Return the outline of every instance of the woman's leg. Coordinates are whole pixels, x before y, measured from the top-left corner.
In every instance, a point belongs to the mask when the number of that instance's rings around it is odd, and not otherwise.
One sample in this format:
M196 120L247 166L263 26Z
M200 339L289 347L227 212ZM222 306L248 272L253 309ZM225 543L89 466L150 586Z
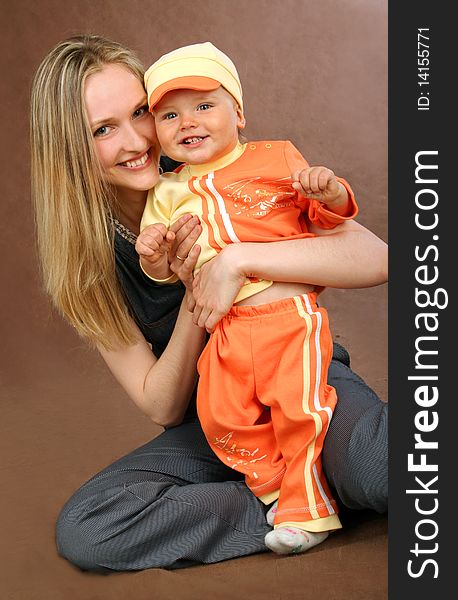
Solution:
M270 528L266 522L263 506L246 487L239 474L223 465L209 448L198 423L193 421L168 430L150 442L114 463L83 485L65 505L58 520L56 534L59 553L78 566L88 570L136 570L154 567L179 568L198 563L211 563L266 550L263 539Z
M338 497L345 506L354 509L371 509L383 514L387 511L388 501L388 404L382 402L372 390L349 367L349 359L345 349L334 343L334 356L329 370L328 383L337 390L338 402L326 437L323 454L323 464L328 481L335 490Z
M263 539L270 528L266 522L262 505L248 489L243 481L237 481L238 474L220 463L209 447L197 422L189 422L168 430L147 444L116 462L90 480L67 502L58 520L56 533L59 552L76 565L89 570L136 570L153 567L178 568L198 563L209 563L266 550ZM326 438L323 454L323 463L328 480L345 506L357 509L369 508L383 513L387 508L387 407L349 367L345 350L335 344L334 357L329 372L329 384L336 388L339 399Z

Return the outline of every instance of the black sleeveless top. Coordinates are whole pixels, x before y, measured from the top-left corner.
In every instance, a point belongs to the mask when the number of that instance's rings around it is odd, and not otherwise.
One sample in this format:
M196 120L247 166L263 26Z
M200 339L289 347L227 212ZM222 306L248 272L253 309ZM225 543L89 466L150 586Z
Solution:
M140 267L138 255L132 242L125 238L117 226L115 234L115 245L116 271L132 315L145 338L152 346L154 354L159 357L165 349L171 336L184 294L184 287L181 283L167 284L157 284L146 276Z
M155 356L159 358L164 351L172 334L185 291L184 287L181 283L167 284L157 284L144 274L139 264L139 258L135 248L135 236L120 224L115 221L115 235L114 246L116 265L116 272L132 316L148 343L150 343ZM165 158L161 158L161 165L165 171L170 171L180 164ZM186 416L192 418L195 414L195 389Z

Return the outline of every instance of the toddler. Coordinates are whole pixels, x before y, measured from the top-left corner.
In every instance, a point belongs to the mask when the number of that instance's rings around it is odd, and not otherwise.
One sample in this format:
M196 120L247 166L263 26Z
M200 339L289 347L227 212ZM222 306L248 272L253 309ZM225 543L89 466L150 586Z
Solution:
M268 548L282 554L303 552L323 541L330 531L341 527L336 505L322 471L321 456L324 440L337 399L334 388L327 384L327 374L332 355L332 341L326 311L317 305L318 288L307 284L274 282L247 277L229 313L217 324L199 360L198 415L209 444L222 462L244 474L247 486L266 505L276 502L266 516L274 528L264 539ZM228 244L242 242L263 242L314 236L307 228L307 220L326 230L356 216L357 208L350 186L326 167L310 167L290 141L269 141L239 142L239 133L245 126L242 90L236 67L226 55L208 42L180 48L159 58L146 72L145 81L150 109L155 119L158 138L165 155L183 164L172 173L166 173L149 193L136 246L144 272L157 282L170 283L178 280L169 268L168 253L173 236L169 231L170 225L186 213L198 215L203 230L198 241L201 249L195 272Z

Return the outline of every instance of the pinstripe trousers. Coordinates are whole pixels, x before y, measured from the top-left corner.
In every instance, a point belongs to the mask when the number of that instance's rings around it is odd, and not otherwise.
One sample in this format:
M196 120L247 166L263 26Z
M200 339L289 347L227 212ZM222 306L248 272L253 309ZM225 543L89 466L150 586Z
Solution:
M56 540L59 553L84 570L113 571L139 570L153 567L180 568L201 563L211 563L265 551L264 537L270 529L265 518L266 508L246 486L240 474L222 464L209 447L197 420L193 419L166 431L148 443L112 464L84 484L70 499L64 507L57 522ZM336 388L339 399L326 439L323 455L323 463L327 478L337 499L342 505L355 509L371 509L381 513L387 511L387 420L388 408L344 362L333 360L329 370L329 384Z

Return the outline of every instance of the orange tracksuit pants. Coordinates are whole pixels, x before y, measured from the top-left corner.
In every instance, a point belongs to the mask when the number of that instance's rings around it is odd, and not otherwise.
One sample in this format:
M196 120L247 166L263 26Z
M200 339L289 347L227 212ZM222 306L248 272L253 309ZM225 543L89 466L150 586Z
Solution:
M340 527L335 501L332 497L322 469L321 456L324 440L337 399L335 390L327 384L327 374L332 355L332 343L326 310L316 306L316 294L305 294L259 306L234 306L214 331L198 362L200 376L197 399L199 418L210 446L223 463L245 474L246 483L255 495L266 502L280 498L274 526L290 524L309 531L324 531Z

